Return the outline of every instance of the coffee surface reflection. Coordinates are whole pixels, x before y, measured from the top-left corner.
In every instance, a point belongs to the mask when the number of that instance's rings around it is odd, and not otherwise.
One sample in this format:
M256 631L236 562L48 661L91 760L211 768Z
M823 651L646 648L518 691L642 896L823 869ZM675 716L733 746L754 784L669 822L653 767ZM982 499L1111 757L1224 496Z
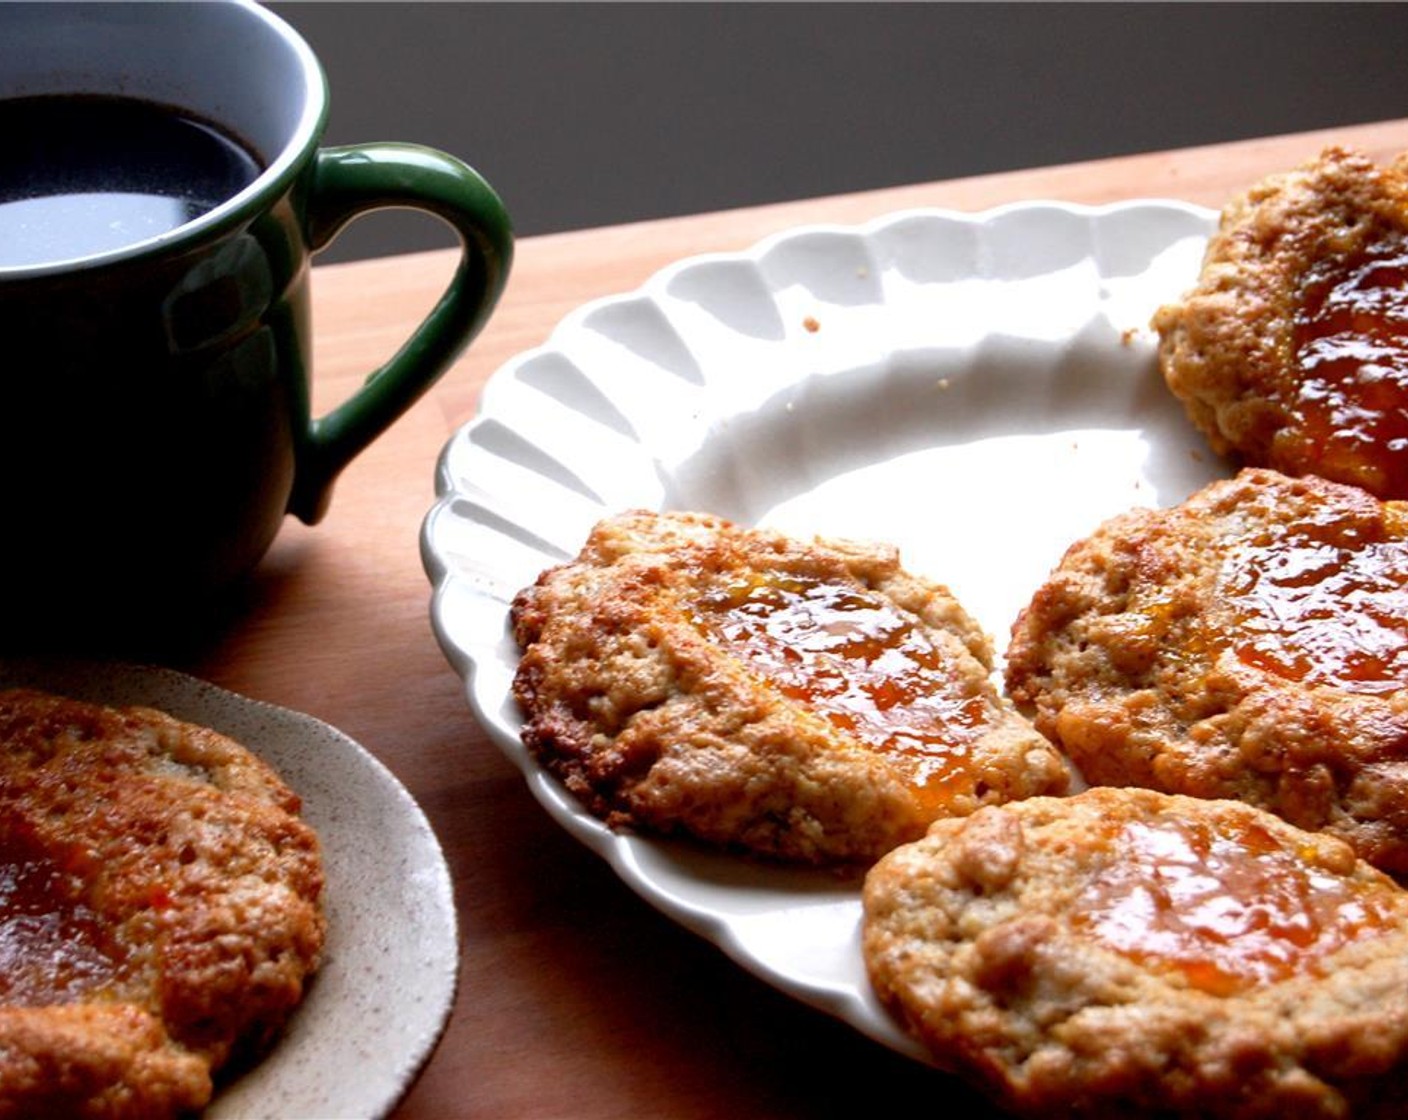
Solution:
M48 95L0 99L0 136L5 137L7 157L0 165L0 267L21 267L77 259L117 250L162 235L204 214L254 182L263 167L248 147L214 126L177 109L130 97L90 95Z

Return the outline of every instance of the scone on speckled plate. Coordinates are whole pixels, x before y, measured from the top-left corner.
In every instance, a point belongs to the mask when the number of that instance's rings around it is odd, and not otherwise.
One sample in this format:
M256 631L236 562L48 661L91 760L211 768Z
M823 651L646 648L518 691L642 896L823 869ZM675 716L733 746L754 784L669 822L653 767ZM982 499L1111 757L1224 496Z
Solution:
M1051 746L1001 697L993 681L990 641L944 587L905 573L893 547L829 540L800 541L702 514L636 511L598 523L577 559L544 572L512 605L513 628L523 651L513 690L526 718L522 737L532 753L592 811L615 826L690 836L709 844L802 863L866 862L921 833L930 821L1012 798L1065 790L1068 768Z
M869 870L864 889L863 952L878 995L944 1066L970 1079L1019 1116L1163 1120L1386 1120L1402 1116L1408 1075L1408 894L1334 837L1302 831L1255 807L1133 789L1094 788L1068 798L1037 798L981 810L968 818L937 822L923 840L898 848Z
M299 799L266 764L229 738L147 707L111 708L29 690L0 691L0 1116L95 1119L187 1117L210 1102L214 1079L229 1066L258 1057L283 1028L320 961L325 935L322 858L316 835L299 817Z
M1161 336L1159 358L1166 381L1218 453L1234 455L1240 465L1270 467L1292 475L1311 474L1361 486L1385 498L1408 498L1408 156L1382 168L1360 153L1330 147L1303 167L1265 179L1228 205L1209 244L1197 285L1179 300L1158 310L1152 323Z
M1210 798L1232 797L1270 809L1302 828L1333 831L1373 864L1394 873L1408 872L1408 504L1379 501L1358 488L1249 468L1205 488L1177 507L1119 515L1076 544L1033 597L1014 625L1006 666L1007 689L1018 705L1032 705L1036 724L1066 751L1091 784L1142 786Z

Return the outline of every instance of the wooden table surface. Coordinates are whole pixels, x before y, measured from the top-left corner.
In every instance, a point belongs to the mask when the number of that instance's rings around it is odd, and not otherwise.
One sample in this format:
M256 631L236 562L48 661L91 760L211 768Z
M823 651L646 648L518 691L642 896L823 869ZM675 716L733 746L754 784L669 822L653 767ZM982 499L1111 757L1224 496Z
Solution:
M483 334L436 387L342 476L326 521L312 529L290 521L246 590L236 619L173 665L236 691L312 714L342 729L383 760L422 805L446 850L460 910L463 955L456 1009L438 1049L394 1115L399 1120L462 1117L813 1117L839 1114L859 1102L942 1101L962 1116L965 1093L951 1081L870 1042L847 1026L794 1003L729 963L721 952L660 916L550 821L472 719L457 679L437 647L428 619L429 586L417 552L420 522L432 502L435 458L451 433L472 415L484 379L514 354L543 342L558 319L587 300L633 289L666 263L701 252L745 248L764 236L805 223L859 223L905 207L942 207L968 211L1037 198L1093 203L1141 197L1172 197L1216 207L1260 176L1301 163L1331 142L1359 148L1383 161L1408 148L1408 120L523 239L501 308ZM437 294L454 261L448 251L315 268L316 399L322 409L345 394L400 341Z

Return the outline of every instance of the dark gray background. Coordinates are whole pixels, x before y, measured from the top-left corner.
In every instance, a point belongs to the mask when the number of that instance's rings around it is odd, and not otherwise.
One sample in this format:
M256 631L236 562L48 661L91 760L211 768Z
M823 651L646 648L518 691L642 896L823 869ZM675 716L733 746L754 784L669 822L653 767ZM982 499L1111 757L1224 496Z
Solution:
M1408 116L1408 7L1395 3L1078 3L452 3L305 2L269 4L304 34L324 61L333 93L328 142L408 140L443 148L469 161L499 189L522 235L1268 134ZM347 230L324 261L450 244L450 237L430 218L381 214Z

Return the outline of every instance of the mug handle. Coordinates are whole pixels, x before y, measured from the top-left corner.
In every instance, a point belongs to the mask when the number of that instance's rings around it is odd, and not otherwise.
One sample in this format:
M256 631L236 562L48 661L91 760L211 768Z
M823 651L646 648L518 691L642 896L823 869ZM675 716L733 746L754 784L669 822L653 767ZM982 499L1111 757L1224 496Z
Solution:
M446 221L462 239L458 268L438 302L391 359L374 371L353 395L321 417L313 419L298 450L289 511L308 524L316 523L328 509L333 482L341 470L430 387L485 324L505 286L513 255L512 226L502 202L486 181L464 163L439 151L413 144L379 143L323 148L317 152L306 208L306 234L313 253L322 249L353 219L374 210L397 206L428 212Z

